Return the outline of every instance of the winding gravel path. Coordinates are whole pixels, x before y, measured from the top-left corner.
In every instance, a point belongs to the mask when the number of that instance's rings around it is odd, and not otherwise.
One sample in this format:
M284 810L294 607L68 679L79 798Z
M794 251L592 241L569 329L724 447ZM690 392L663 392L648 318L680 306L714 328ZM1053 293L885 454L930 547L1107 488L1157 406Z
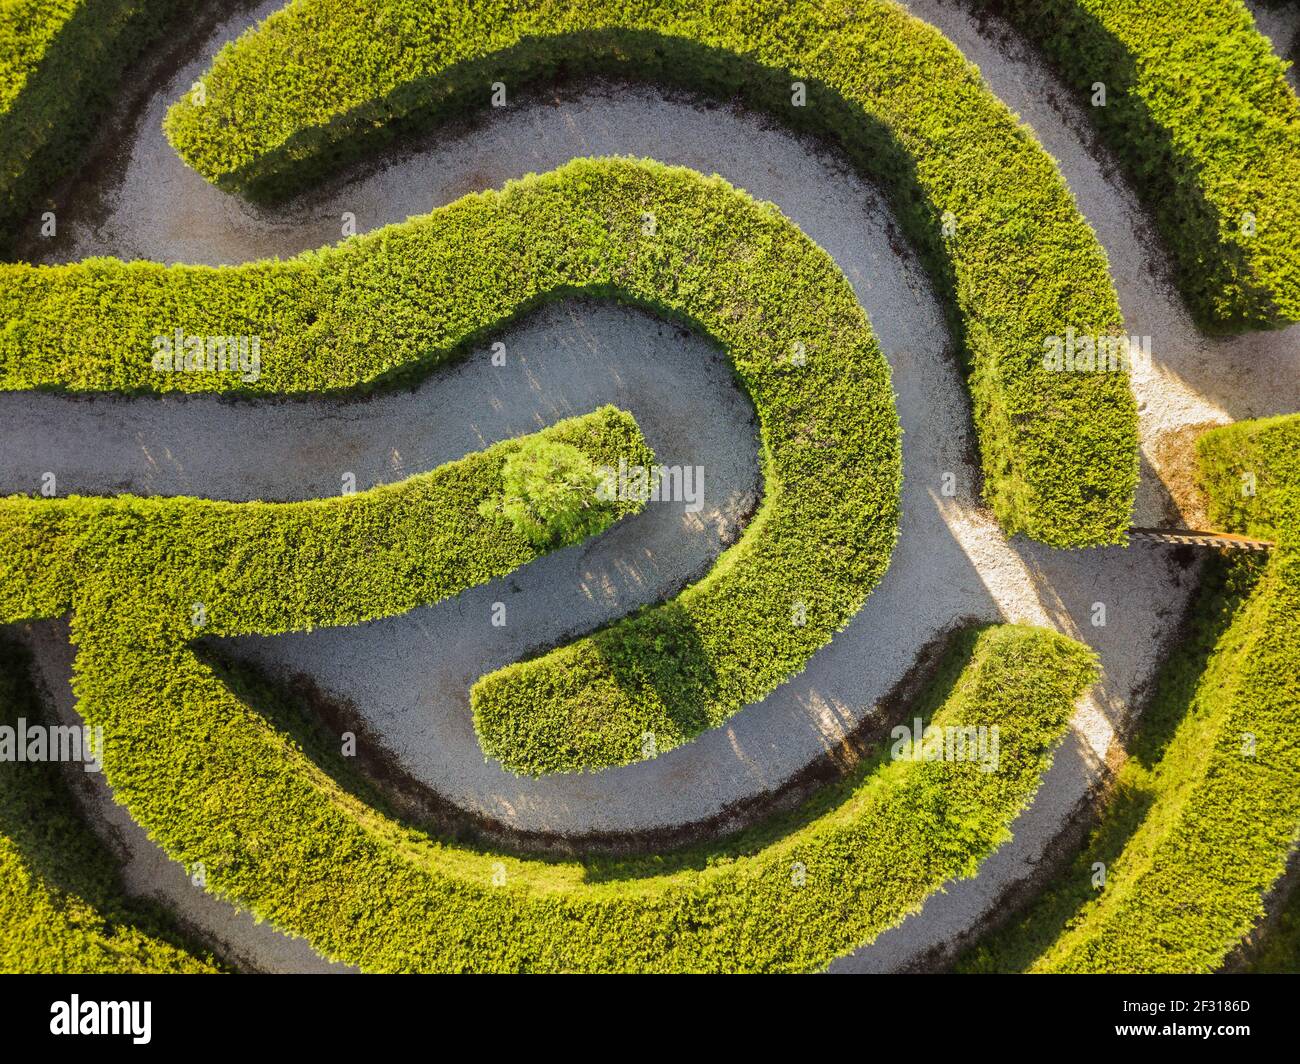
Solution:
M960 618L1021 621L1054 627L1097 648L1105 671L1033 806L1016 822L1015 839L986 862L978 876L932 898L923 911L835 968L886 971L905 965L989 915L1010 885L1024 877L1087 795L1116 727L1139 699L1196 575L1156 545L1068 553L1004 538L974 494L974 448L965 392L936 300L877 192L826 151L747 114L621 86L523 100L482 128L450 135L281 211L263 213L217 192L180 164L158 130L162 111L205 68L215 40L157 90L129 139L121 172L60 217L60 237L46 249L48 262L102 254L215 264L294 252L338 239L338 219L348 210L363 231L580 155L637 154L714 173L777 205L835 258L853 284L891 363L904 432L903 534L886 577L851 625L796 678L722 727L656 760L592 775L519 780L482 758L468 717L468 686L482 671L667 593L717 554L720 528L734 523L756 485L755 442L748 405L710 345L631 310L579 302L549 308L506 331L507 367L491 367L482 350L411 392L344 404L92 399L0 394L0 491L30 491L46 469L58 472L61 490L198 494L231 498L298 498L337 492L341 471L357 472L359 485L393 480L607 400L632 408L663 460L704 464L707 508L697 519L661 506L584 547L564 551L451 602L356 628L231 641L239 653L281 670L308 672L324 689L351 700L406 769L452 802L525 830L570 833L633 831L700 821L783 782L838 742L902 678L922 644ZM1162 441L1185 426L1300 409L1297 329L1214 342L1198 335L1165 277L1163 255L1136 203L1092 138L1085 114L1022 45L949 5L926 0L909 6L949 35L1056 158L1108 252L1131 332L1153 337L1154 364L1133 379L1142 412L1143 474L1135 523L1156 524L1176 512L1163 483ZM273 2L217 32L220 40L279 6ZM508 602L508 627L489 627L489 606ZM1108 606L1107 627L1090 626L1093 602ZM957 474L957 497L941 495L943 473ZM59 668L37 639L49 684ZM200 922L183 894L169 900ZM250 957L263 947L239 940Z

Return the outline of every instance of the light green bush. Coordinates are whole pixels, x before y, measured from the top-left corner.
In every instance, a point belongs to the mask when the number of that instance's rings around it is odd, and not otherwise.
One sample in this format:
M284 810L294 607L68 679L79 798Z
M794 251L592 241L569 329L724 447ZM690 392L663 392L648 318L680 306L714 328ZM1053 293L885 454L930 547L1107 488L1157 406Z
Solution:
M485 516L502 515L517 532L535 546L542 548L572 544L598 532L607 521L611 506L597 496L603 483L595 465L582 451L568 445L537 439L524 444L506 459L502 473L502 498L487 501L480 509Z
M1209 516L1214 525L1263 539L1295 544L1300 524L1300 414L1238 422L1209 432L1198 440L1198 459L1209 502Z

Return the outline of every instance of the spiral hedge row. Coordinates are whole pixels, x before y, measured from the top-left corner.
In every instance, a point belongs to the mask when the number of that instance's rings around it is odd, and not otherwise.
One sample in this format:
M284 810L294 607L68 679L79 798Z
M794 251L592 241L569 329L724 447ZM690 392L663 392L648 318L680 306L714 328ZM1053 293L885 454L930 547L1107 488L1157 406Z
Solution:
M1104 255L1052 161L941 34L887 0L712 0L541 0L296 0L220 52L203 79L203 103L189 97L175 104L164 125L179 154L205 178L260 199L297 191L346 160L372 156L389 138L464 114L487 114L495 84L510 93L561 73L610 73L744 100L793 125L831 137L891 196L896 215L929 266L967 361L987 499L1004 527L1061 547L1123 542L1137 479L1137 419L1124 370L1052 372L1043 367L1044 342L1072 330L1088 336L1119 337L1124 326ZM803 106L795 106L795 81L807 95Z
M842 786L827 789L806 806L737 837L681 853L638 859L564 862L516 857L428 837L377 812L342 787L329 758L300 747L170 633L150 632L138 619L153 606L133 570L122 570L129 593L89 604L74 618L77 696L86 720L107 730L105 770L118 798L174 859L205 867L208 887L312 945L321 954L373 971L799 971L816 969L894 925L948 880L972 875L982 859L1009 837L1008 826L1038 786L1077 700L1096 675L1092 652L1053 632L1007 625L970 633L947 662L946 680L917 711L935 726L1000 729L997 771L985 772L975 760L872 760Z
M763 503L745 531L705 578L669 601L631 616L588 638L488 677L474 691L475 718L486 750L514 771L533 773L599 767L640 759L648 731L660 753L717 724L795 673L856 613L888 564L898 525L902 446L888 367L847 281L829 258L774 209L691 171L623 160L578 160L550 174L471 196L423 217L293 259L217 269L97 260L50 268L0 266L0 310L10 323L0 341L0 384L128 391L185 389L281 394L334 392L426 371L538 303L581 291L642 305L695 326L727 351L758 415L764 483ZM260 337L261 374L156 371L152 366L155 337Z
M186 499L7 499L0 508L5 553L0 575L0 623L72 613L75 695L87 725L104 729L103 769L117 799L175 860L204 867L207 887L310 942L317 951L372 971L801 970L817 968L897 922L947 880L972 874L1037 788L1079 697L1096 677L1095 655L1075 642L1041 629L1005 626L969 631L953 646L917 715L939 728L996 729L996 759L869 759L844 783L738 837L666 857L578 863L520 858L432 838L383 814L354 795L338 748L306 747L195 648L195 637L367 619L378 600L386 611L415 599L454 594L475 576L471 564L448 548L479 558L504 534L484 505L499 488L501 467L518 441L509 441L405 482L341 499L279 504L231 503ZM543 430L541 436L579 446L597 463L648 457L627 416L608 409ZM521 535L502 561L508 569L531 549ZM425 542L440 529L455 530L454 542Z
M491 511L510 440L410 481L343 499L276 505L139 498L0 501L0 623L72 613L79 710L110 735L103 765L118 798L174 859L206 867L210 888L334 957L373 971L797 971L817 969L900 921L947 881L972 874L1031 798L1097 663L1089 650L1054 633L1005 624L957 637L916 712L937 726L1001 732L999 763L871 757L842 783L740 835L667 856L565 862L521 857L436 838L365 803L345 761L294 734L195 645L197 636L276 632L386 617L511 571L538 553ZM649 163L588 159L296 259L217 269L97 260L61 267L0 266L0 388L331 395L387 385L457 356L537 303L581 292L642 305L697 327L726 350L760 417L765 500L742 538L700 583L586 638L481 678L471 696L483 748L516 772L541 773L618 765L691 739L790 677L853 616L884 570L897 530L901 455L887 367L847 283L827 257L773 210L715 180ZM1136 414L1123 367L1052 372L1041 356L1066 331L1110 339L1123 329L1105 258L1050 160L943 38L886 0L454 2L426 0L296 0L219 54L198 95L174 106L166 130L183 157L213 182L261 199L283 197L392 137L487 109L489 97L576 70L630 76L743 100L834 139L884 188L942 292L966 360L988 498L1003 527L1063 547L1120 542L1136 486ZM1073 871L1103 855L1108 878L1094 897L1072 879L966 961L966 967L1063 971L1214 970L1254 924L1296 841L1300 638L1300 417L1233 426L1205 437L1200 456L1218 522L1282 544L1269 562L1234 565L1202 601L1206 623L1163 673L1154 740L1120 771L1119 796ZM1001 3L1075 80L1110 83L1100 128L1124 154L1172 249L1188 301L1203 322L1226 329L1284 323L1300 308L1295 164L1300 108L1239 3L1143 6L1125 0ZM21 0L0 21L1 216L19 217L85 139L98 99L165 5L65 0L46 13ZM206 970L210 966L144 917L134 926L102 875L85 891L31 834L31 798L0 772L0 909L29 908L0 965L66 967L83 952L98 969ZM541 432L603 461L654 462L631 417L609 407ZM169 337L256 337L263 358L253 373L158 370L157 342ZM0 719L27 696L0 675ZM77 75L64 95L49 90L72 63Z

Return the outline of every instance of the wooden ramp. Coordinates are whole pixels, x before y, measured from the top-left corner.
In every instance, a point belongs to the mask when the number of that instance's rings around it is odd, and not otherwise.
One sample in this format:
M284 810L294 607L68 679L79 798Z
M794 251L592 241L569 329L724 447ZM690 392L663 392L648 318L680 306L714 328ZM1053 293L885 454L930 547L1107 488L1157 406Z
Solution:
M1258 551L1270 551L1276 546L1275 542L1255 539L1233 534L1174 528L1139 528L1135 527L1128 530L1129 540L1144 540L1170 544Z

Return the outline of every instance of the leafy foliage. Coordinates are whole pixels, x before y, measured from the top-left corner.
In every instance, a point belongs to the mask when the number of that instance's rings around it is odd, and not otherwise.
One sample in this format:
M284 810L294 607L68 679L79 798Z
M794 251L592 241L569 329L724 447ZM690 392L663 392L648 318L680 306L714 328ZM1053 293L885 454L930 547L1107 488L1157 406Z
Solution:
M263 199L297 191L343 161L372 156L390 139L461 115L487 115L494 82L515 94L562 71L633 77L749 103L800 129L812 130L839 143L863 172L889 192L896 216L928 265L970 369L970 387L988 500L1003 527L1060 547L1123 543L1138 475L1136 407L1124 372L1051 372L1043 367L1044 342L1071 329L1090 336L1120 335L1123 325L1106 258L1051 160L943 36L888 0L764 0L699 4L696 0L543 0L525 5L499 0L296 0L220 52L205 77L207 102L180 101L169 112L165 130L181 156L209 180ZM804 85L806 106L793 106L792 83ZM529 239L545 244L540 227Z
M594 462L648 462L654 458L631 416L608 405L585 416L564 420L532 436L503 442L404 481L337 498L287 503L237 503L189 498L77 497L54 499L11 497L0 503L0 539L8 550L0 565L0 623L62 615L99 596L110 602L121 593L119 579L139 585L152 604L134 622L142 628L185 637L265 634L362 623L449 598L468 588L508 574L542 552L495 516L483 516L486 502L498 500L503 467L519 449L539 440L559 444ZM642 508L638 500L617 501L602 512L598 528Z
M520 535L536 547L545 548L576 543L601 530L606 521L609 508L598 497L602 479L594 463L575 447L536 438L525 443L505 460L502 475L503 498L483 504L485 515L500 511Z
M56 765L50 763L0 760L0 927L0 973L117 973L136 972L197 973L217 970L206 951L186 945L151 906L126 900L118 883L112 857L81 819ZM21 644L0 638L0 726L15 728L20 717L32 725L43 724L41 708L29 675L30 662Z
M975 0L1002 10L1055 60L1059 73L1086 99L1099 81L1106 86L1106 104L1089 109L1152 211L1176 263L1181 288L1202 326L1219 330L1281 325L1300 320L1300 104L1284 77L1287 64L1274 55L1269 41L1258 32L1248 8L1237 0Z
M1296 545L1300 530L1300 413L1240 422L1213 430L1198 441L1198 457L1209 500L1210 518L1221 527L1238 530L1247 535Z
M541 772L601 767L641 759L644 733L653 730L660 753L723 721L791 676L855 614L886 568L897 533L902 449L888 367L848 283L830 259L774 209L693 171L625 160L578 160L552 173L460 200L431 214L292 260L218 269L98 260L61 267L0 266L0 310L11 324L0 338L0 384L11 387L61 386L78 390L220 390L271 393L334 392L429 370L539 301L577 291L620 298L695 325L726 350L758 413L765 496L757 515L709 575L674 598L576 643L488 676L474 690L475 721L486 750L516 772ZM261 336L261 375L256 381L221 372L156 373L152 368L153 337L185 334ZM482 562L451 545L447 562L475 571ZM664 638L691 652L676 667ZM653 234L643 228L646 213L657 218ZM790 623L800 601L806 624ZM791 358L797 340L806 357Z

